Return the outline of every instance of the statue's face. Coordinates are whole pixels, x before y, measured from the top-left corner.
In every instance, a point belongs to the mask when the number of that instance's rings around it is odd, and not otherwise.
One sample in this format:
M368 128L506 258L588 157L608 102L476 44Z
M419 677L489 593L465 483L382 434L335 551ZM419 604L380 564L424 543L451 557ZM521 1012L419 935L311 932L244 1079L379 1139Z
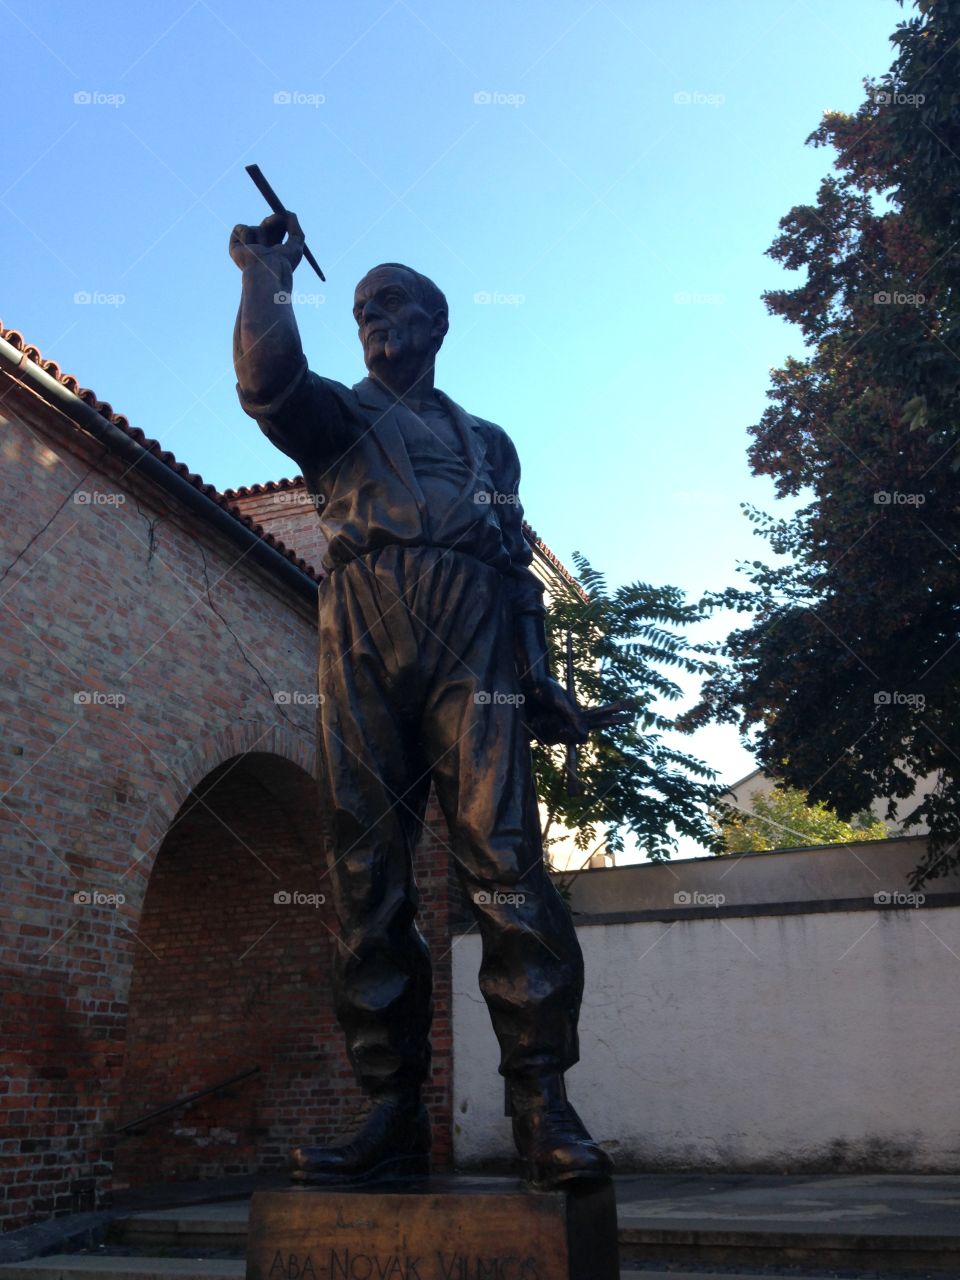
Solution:
M431 313L424 306L420 298L417 281L401 268L380 268L373 271L360 282L355 292L354 314L367 368L372 372L387 365L406 368L415 374L431 362L443 338L442 313Z

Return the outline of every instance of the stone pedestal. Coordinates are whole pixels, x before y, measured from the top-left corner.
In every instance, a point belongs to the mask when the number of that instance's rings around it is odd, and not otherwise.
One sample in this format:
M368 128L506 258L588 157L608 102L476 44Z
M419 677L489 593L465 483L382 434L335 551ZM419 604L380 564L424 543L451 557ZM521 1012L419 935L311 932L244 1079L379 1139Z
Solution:
M612 1183L603 1182L588 1190L535 1193L516 1181L454 1177L344 1191L306 1187L256 1193L251 1205L246 1277L250 1280L615 1280L619 1277L616 1207Z

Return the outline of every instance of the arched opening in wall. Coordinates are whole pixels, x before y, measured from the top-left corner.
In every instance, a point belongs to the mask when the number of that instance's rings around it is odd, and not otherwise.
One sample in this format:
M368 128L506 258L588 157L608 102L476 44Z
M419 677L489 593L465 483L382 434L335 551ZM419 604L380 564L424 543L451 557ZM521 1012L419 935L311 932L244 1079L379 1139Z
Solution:
M138 943L130 992L126 1057L115 1161L114 1188L253 1173L285 1167L289 1147L307 1137L325 1141L355 1117L360 1101L331 1006L330 977L336 927L326 876L315 784L305 770L274 754L252 753L225 761L193 790L173 820L152 870L137 936ZM247 1072L253 1073L220 1091L168 1110L169 1105Z

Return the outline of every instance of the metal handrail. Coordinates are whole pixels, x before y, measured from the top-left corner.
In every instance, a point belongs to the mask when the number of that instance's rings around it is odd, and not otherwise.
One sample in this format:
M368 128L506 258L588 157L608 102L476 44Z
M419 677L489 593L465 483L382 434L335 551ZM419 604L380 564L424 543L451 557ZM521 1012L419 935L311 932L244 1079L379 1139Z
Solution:
M129 1123L117 1128L116 1134L138 1132L147 1125L171 1112L190 1105L205 1097L218 1092L231 1085L258 1074L261 1070L260 1066L256 1066L222 1080L218 1083L182 1097Z

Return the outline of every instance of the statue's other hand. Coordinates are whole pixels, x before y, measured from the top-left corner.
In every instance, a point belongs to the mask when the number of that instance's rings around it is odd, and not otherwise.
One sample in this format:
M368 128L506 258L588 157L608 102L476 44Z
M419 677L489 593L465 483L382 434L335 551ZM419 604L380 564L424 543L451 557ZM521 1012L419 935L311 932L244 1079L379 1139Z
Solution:
M242 271L257 261L268 263L275 260L278 256L287 260L294 270L303 257L304 236L296 214L290 211L280 214L270 214L257 226L238 224L230 234L229 249L231 257Z
M576 744L586 741L589 731L589 726L584 713L559 682L548 679L525 691L525 703L522 709L526 721L533 736L545 744Z

